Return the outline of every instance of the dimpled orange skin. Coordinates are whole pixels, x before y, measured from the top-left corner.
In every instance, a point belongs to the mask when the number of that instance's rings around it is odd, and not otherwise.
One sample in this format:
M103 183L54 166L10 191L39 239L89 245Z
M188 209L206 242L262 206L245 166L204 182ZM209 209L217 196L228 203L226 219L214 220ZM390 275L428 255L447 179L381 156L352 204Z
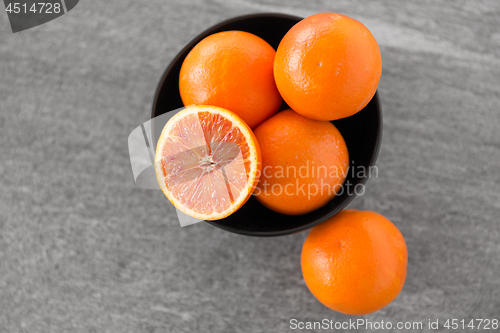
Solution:
M308 17L298 23L289 30L282 40L277 50L274 65L274 73L277 86L283 98L290 107L297 112L309 118L320 120L334 120L351 116L364 108L375 94L382 71L382 62L379 47L371 32L359 21L340 14L332 13L320 13Z
M349 168L349 156L346 144L340 132L331 122L316 121L302 116L291 110L286 110L278 113L257 127L254 132L261 148L262 164L260 182L254 193L258 201L270 209L286 215L298 215L310 212L323 206L334 197L343 184Z
M376 212L352 210L344 210L312 229L303 245L301 261L303 276L308 287L315 297L323 304L331 309L345 314L360 315L371 313L380 310L394 300L402 290L406 277L408 255L405 241L401 233L395 225L386 218Z
M184 105L197 104L213 105L227 109L237 114L252 128L256 126L277 112L282 103L282 99L274 82L273 69L275 50L263 39L253 34L241 31L225 31L208 36L196 45L189 53L182 65L179 78L179 90Z

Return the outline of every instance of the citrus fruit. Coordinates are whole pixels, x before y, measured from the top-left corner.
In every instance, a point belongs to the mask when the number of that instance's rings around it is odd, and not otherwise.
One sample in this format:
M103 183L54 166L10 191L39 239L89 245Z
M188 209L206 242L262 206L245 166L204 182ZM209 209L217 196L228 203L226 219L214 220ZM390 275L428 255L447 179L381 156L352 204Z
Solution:
M310 118L320 120L335 120L353 115L365 107L375 94L382 71L382 63L379 47L374 37L364 25L356 20L340 14L332 13L321 13L307 17L291 28L283 38L277 50L274 65L274 73L277 86L285 102L295 111Z
M271 116L278 110L282 103L282 99L276 87L273 75L273 66L275 51L268 43L261 38L251 33L240 31L225 31L208 36L197 44L189 53L185 59L180 70L179 85L180 94L184 105L197 104L204 104L218 106L231 110L239 116L252 128Z
M331 122L313 120L302 116L291 110L285 110L275 115L256 128L254 132L260 144L262 155L262 171L259 184L255 192L256 199L267 207L279 213L290 215L298 215L307 213L321 207L334 197L344 182L349 166L349 160L347 147L341 134Z
M216 220L229 216L244 204L249 198L258 182L261 164L261 155L259 145L254 135L248 125L232 112L219 107L198 105L192 105L179 112L170 119L163 129L158 142L155 155L155 171L158 182L163 192L176 208L189 216L203 220Z
M369 211L361 211L349 209L342 211L326 221L313 228L307 237L303 246L301 260L303 276L308 288L319 301L329 308L342 313L354 315L361 315L375 312L386 306L396 298L402 289L406 278L407 266L407 249L405 241L401 233L393 223L383 216L377 213Z

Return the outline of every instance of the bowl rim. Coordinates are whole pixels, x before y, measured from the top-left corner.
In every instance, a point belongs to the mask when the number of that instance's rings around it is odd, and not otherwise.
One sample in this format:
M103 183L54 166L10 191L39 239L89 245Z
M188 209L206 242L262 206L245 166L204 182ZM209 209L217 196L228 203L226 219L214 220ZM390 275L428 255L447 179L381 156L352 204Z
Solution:
M262 13L255 13L237 16L220 22L204 30L189 40L176 54L164 71L157 85L153 100L150 116L150 120L154 119L161 90L169 73L187 50L192 48L200 41L213 31L231 23L246 19L266 17L290 19L300 21L303 17L288 14L271 12L264 12ZM301 232L310 229L332 217L346 207L357 195L356 191L335 209L329 212L322 217L314 221L295 228L278 231L251 231L234 228L219 224L215 221L205 221L209 224L222 230L241 235L259 237L272 237L289 235ZM377 160L380 150L383 132L383 120L379 93L377 89L370 102L374 101L376 105L376 111L379 119L376 140L373 152L369 162L369 167L374 166ZM365 175L358 184L364 185L368 181L369 175Z

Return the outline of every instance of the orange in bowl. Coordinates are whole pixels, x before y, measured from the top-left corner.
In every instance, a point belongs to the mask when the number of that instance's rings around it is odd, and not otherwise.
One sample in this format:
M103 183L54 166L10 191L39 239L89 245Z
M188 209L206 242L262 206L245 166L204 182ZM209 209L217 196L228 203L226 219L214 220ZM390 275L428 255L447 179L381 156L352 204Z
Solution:
M282 99L276 87L273 75L273 67L275 51L265 40L251 33L240 31L225 31L210 35L198 43L189 53L183 62L179 77L179 90L184 105L197 104L202 104L218 106L232 111L241 117L252 129L271 116L278 110L282 103Z
M257 200L265 206L274 211L289 215L298 215L307 213L323 206L334 197L340 189L347 175L349 164L349 156L346 144L341 134L335 126L330 122L319 121L307 118L291 110L284 110L267 120L254 130L255 135L260 144L262 155L262 172L258 187L255 192Z
M295 111L309 118L320 120L335 120L351 116L364 108L375 94L382 71L382 64L379 46L371 33L363 24L356 20L343 15L334 13L321 13L307 17L291 28L283 38L277 50L274 65L274 73L277 86L285 102Z
M240 208L250 197L259 179L261 164L261 155L259 145L251 129L235 114L222 108L212 106L192 105L179 112L170 119L163 129L157 144L155 156L155 169L157 180L163 192L172 204L178 209L189 216L203 220L216 220L224 218L230 215Z

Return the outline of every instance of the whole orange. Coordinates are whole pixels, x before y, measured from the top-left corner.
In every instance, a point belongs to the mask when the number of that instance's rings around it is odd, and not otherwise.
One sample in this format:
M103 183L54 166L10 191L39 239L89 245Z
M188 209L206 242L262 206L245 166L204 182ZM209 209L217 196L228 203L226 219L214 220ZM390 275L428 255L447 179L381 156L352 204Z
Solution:
M297 112L312 119L323 120L334 120L350 116L364 108L375 94L382 71L382 63L379 47L375 39L368 29L359 21L340 14L332 13L320 13L308 17L298 23L289 30L282 40L277 50L274 66L274 73L277 86L283 98L290 107Z
M313 228L307 237L303 246L301 260L303 276L308 287L315 297L326 306L336 311L353 315L361 315L375 312L386 306L396 298L402 289L406 278L407 266L407 249L405 241L401 233L393 223L378 213L369 211L343 210L328 220Z
M349 165L349 157L347 147L341 134L331 122L318 121L304 117L291 110L285 110L275 115L256 128L254 132L261 148L262 164L260 182L254 193L258 201L267 207L279 213L290 215L298 215L307 213L321 207L334 197L341 187L346 177Z
M271 116L279 109L282 99L275 84L273 74L273 63L276 51L263 39L253 34L241 31L225 31L208 36L201 41L189 52L182 65L179 78L179 90L184 105L197 104L213 105L227 109L237 114L252 128Z

